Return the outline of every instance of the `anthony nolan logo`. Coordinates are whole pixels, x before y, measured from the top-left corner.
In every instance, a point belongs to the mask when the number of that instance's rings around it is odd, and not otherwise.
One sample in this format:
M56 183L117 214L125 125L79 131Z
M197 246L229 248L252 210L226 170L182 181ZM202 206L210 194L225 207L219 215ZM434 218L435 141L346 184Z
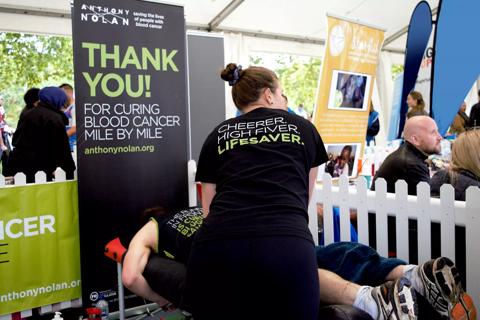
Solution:
M129 26L129 17L130 10L111 8L103 6L82 4L81 9L81 21L88 21L90 22L107 24Z

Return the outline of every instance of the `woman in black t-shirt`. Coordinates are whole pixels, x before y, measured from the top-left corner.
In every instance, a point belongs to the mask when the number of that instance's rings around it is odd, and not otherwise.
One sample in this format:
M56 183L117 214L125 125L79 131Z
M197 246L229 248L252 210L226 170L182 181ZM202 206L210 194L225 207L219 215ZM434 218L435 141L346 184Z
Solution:
M235 104L244 114L236 118L224 121L213 130L204 143L199 159L196 180L202 182L202 205L206 218L195 239L188 266L185 309L193 313L196 320L209 319L316 319L318 311L319 288L313 240L308 228L307 207L317 174L317 167L326 161L327 157L323 143L315 127L305 119L288 113L285 109L281 86L274 72L262 67L253 67L243 70L235 64L229 64L220 76L232 86L232 97Z

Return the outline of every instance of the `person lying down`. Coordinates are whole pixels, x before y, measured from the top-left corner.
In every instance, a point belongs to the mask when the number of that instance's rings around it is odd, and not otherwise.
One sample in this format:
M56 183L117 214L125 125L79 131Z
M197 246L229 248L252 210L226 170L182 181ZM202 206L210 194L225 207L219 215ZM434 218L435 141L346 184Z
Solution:
M321 303L351 305L367 313L374 319L476 319L476 310L472 299L462 288L458 271L453 262L448 258L442 257L428 261L420 265L410 265L399 259L381 257L374 249L358 243L340 242L324 246L316 246ZM162 207L147 209L144 214L150 217L149 221L138 231L131 241L123 261L122 281L128 289L139 296L163 306L167 301L181 307L182 295L185 284L186 266L195 234L203 222L202 209L196 207L174 212L167 212Z

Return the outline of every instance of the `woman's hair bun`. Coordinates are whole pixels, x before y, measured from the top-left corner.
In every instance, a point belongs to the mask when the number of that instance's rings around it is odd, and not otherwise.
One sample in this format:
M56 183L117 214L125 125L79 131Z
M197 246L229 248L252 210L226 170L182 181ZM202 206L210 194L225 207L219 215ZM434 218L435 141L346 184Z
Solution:
M241 65L237 65L234 63L229 63L226 67L221 73L221 78L226 81L228 81L229 85L232 86L234 85L239 81L242 74L242 69Z
M234 63L230 63L222 70L221 74L221 78L225 81L232 81L234 78L234 73L237 68L237 65Z

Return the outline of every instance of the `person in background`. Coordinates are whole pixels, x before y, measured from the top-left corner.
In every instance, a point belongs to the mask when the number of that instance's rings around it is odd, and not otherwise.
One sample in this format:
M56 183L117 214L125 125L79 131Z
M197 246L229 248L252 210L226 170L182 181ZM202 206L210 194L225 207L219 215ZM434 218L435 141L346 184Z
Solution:
M452 159L449 168L438 171L431 179L430 184L432 197L440 197L440 190L443 184L448 184L453 185L455 200L462 201L466 201L466 190L471 186L480 187L480 160L478 152L480 145L480 130L469 130L460 134L452 145ZM455 226L455 242L456 262L458 269L465 274L466 258L465 240L466 234L465 227L461 226Z
M296 114L308 120L308 113L306 109L305 109L303 104L301 102L301 105L300 103L295 111Z
M372 102L370 102L369 109L369 114L367 131L366 140L368 146L372 140L375 142L375 137L378 133L380 129L379 114L374 108Z
M480 145L480 130L469 130L459 135L453 144L452 149L452 158L450 167L439 171L433 176L430 183L432 196L439 197L440 195L440 189L443 184L451 184L455 190L455 200L465 201L466 191L469 186L475 186L480 187L480 159L479 155Z
M407 182L409 195L417 195L416 187L419 182L424 181L430 183L430 176L428 166L425 161L429 155L440 153L441 149L440 143L442 138L438 131L437 125L433 119L427 116L416 116L406 121L404 132L405 143L398 149L387 157L375 175L372 185L372 190L375 190L375 183L378 178L384 178L387 183L387 192L391 193L395 193L395 184L397 180L404 180Z
M55 170L60 167L65 171L68 179L73 179L75 165L70 150L67 134L65 130L65 126L69 121L60 109L65 105L67 98L64 91L56 87L46 87L39 91L39 99L40 101L36 107L25 113L16 130L13 137L13 142L14 148L10 155L7 165L4 169L5 176L14 176L17 172L22 172L26 175L28 184L35 182L35 174L39 171L44 171L47 177L47 181L51 181Z
M466 107L467 107L465 102L463 102L458 111L454 119L450 128L450 132L455 134L459 134L465 132L467 128L468 128L470 124L470 120L467 114L466 113Z
M371 189L375 191L377 178L382 178L386 180L388 193L394 193L396 180L403 180L407 183L409 195L417 195L417 184L423 181L430 184L430 173L426 161L429 155L440 153L441 149L440 143L442 138L438 131L437 125L433 119L427 116L414 116L406 121L404 131L405 143L394 152L387 157L376 173L373 180ZM416 243L417 239L417 228L416 221L409 220L409 243L410 261L417 262L418 260ZM388 218L389 252L395 252L396 248L395 241L396 241L395 220L392 216ZM432 230L432 235L436 235L436 231ZM373 239L374 232L369 233Z
M76 124L75 105L75 101L73 88L71 85L64 83L58 87L63 90L67 96L67 101L66 106L63 110L69 121L66 127L67 134L69 138L70 148L73 153L76 145Z
M20 122L25 115L26 111L27 112L37 105L39 100L39 95L40 89L38 88L33 87L33 88L28 89L24 96L24 99L25 105L20 114L18 123ZM18 124L17 123L17 128L18 126Z
M288 106L288 97L284 94L282 94L282 98L283 97L285 101L285 105L284 106L286 111L291 114L296 114L296 112L292 109L289 107Z
M3 155L8 149L7 145L4 140L4 132L6 124L5 117L4 99L3 96L0 96L0 159L3 158Z
M473 127L480 126L480 102L479 102L472 106L470 113L470 116L469 127ZM478 93L479 101L480 99L480 90L478 90L477 95Z
M417 91L411 91L407 98L406 102L408 107L407 118L408 119L415 116L427 116L429 115L427 111L425 109L425 103L423 99L423 97L421 93Z

